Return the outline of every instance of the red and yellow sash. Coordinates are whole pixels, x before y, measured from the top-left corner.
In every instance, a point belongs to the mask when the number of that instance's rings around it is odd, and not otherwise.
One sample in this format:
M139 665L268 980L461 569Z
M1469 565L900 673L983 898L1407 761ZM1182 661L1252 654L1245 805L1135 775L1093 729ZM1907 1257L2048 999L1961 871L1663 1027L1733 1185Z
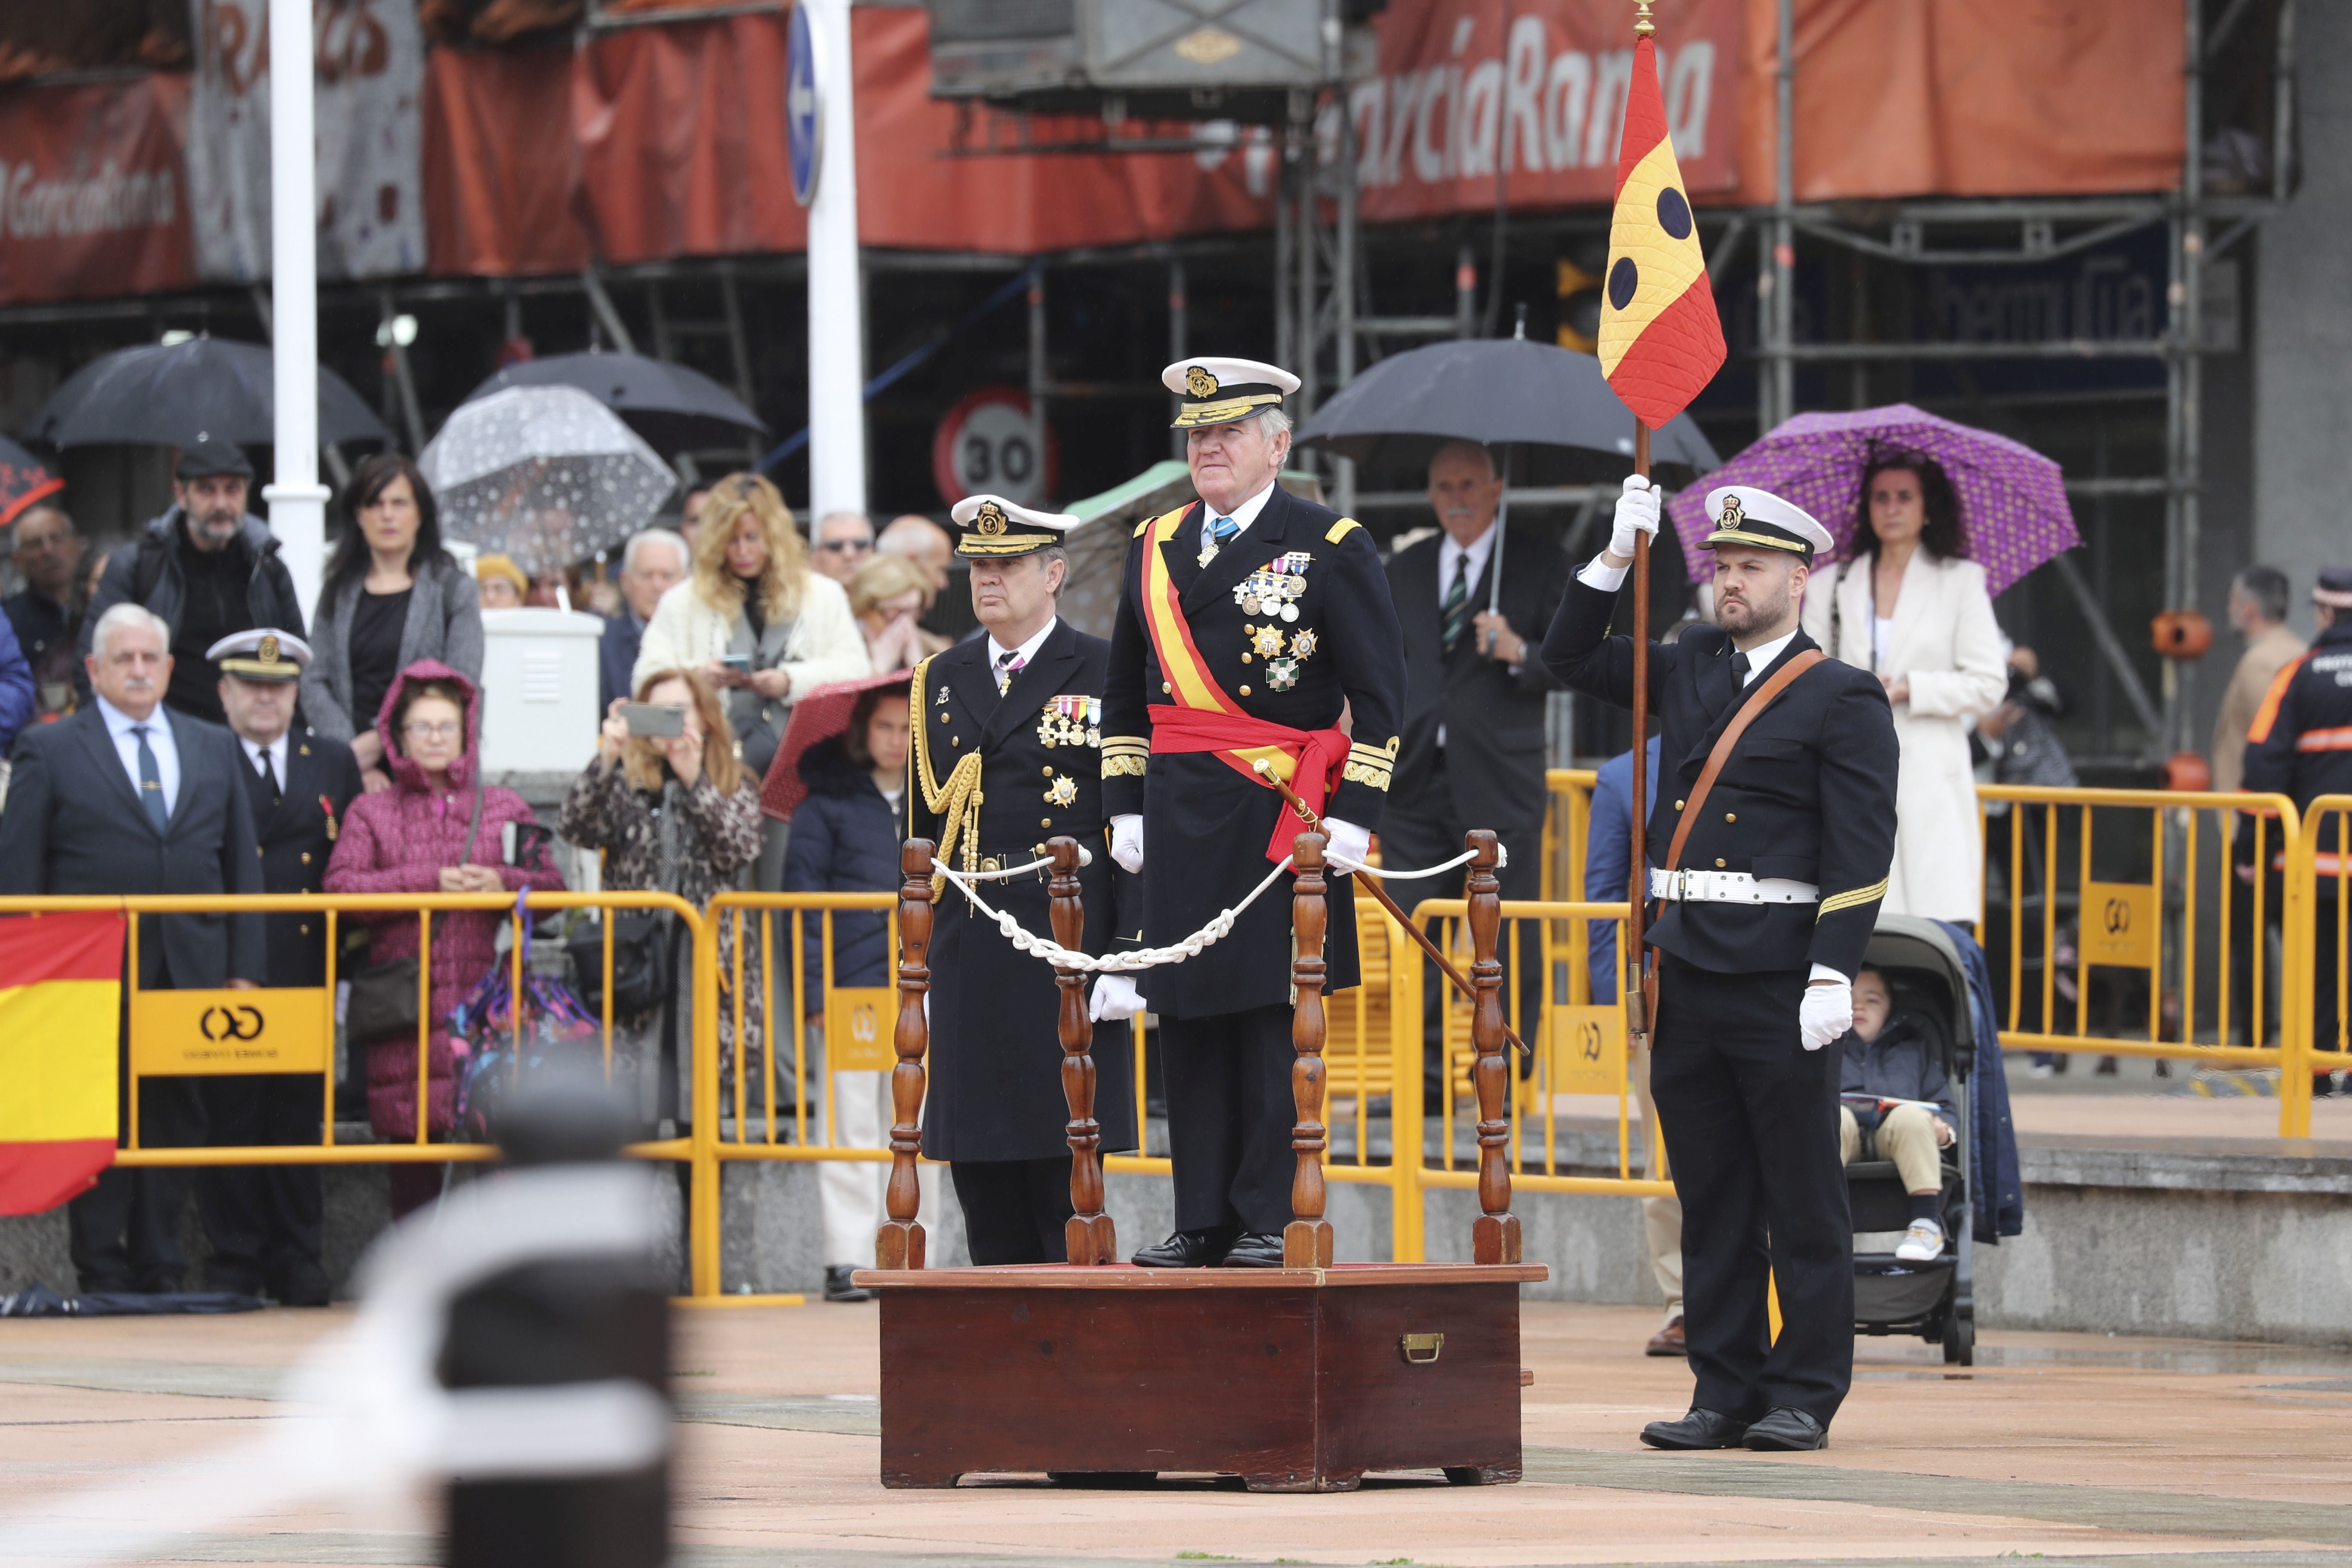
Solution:
M1248 715L1217 682L1196 647L1161 546L1173 538L1190 509L1186 506L1153 520L1142 530L1141 597L1147 626L1173 703L1152 703L1151 751L1157 753L1212 752L1260 787L1272 787L1254 765L1262 760L1318 813L1347 762L1350 742L1343 731L1301 731ZM1296 812L1286 805L1266 848L1268 860L1278 863L1290 855L1293 839L1307 828Z

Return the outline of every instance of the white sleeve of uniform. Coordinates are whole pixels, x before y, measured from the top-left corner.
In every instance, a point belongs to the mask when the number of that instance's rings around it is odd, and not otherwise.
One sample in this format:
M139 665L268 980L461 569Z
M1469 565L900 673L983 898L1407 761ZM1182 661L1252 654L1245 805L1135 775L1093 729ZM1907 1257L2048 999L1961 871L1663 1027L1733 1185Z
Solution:
M1622 587L1630 567L1612 567L1605 564L1602 555L1596 555L1578 574L1578 581L1599 591L1614 594Z

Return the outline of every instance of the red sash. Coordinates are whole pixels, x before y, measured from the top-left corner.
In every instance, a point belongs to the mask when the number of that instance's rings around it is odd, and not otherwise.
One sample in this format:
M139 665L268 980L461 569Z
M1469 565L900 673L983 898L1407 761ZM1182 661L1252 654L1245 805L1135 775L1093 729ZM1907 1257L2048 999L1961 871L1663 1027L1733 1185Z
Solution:
M1348 758L1350 743L1348 734L1336 728L1314 731L1298 730L1240 713L1156 704L1149 709L1152 722L1151 751L1156 753L1216 752L1236 771L1265 787L1273 787L1237 752L1276 752L1291 765L1287 781L1311 811L1319 814ZM1299 814L1286 802L1269 841L1265 857L1276 865L1290 855L1296 836L1307 830Z

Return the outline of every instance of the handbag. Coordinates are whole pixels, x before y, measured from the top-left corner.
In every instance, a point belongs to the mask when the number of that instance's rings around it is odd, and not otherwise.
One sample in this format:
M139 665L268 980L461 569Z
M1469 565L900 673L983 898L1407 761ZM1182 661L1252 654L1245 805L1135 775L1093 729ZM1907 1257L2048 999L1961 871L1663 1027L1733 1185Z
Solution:
M673 917L662 910L606 910L604 918L612 922L613 970L612 1014L616 1017L644 1015L659 1007L670 997L674 968L672 948ZM597 921L573 932L565 942L574 990L591 1016L601 1019L604 1013L604 925ZM675 813L681 808L666 784L659 810L656 890L664 890L674 875L677 859Z
M345 1005L344 1020L350 1043L356 1046L415 1037L420 1026L419 988L421 967L419 956L412 955L367 966L352 976ZM481 820L484 792L478 784L460 865L470 864ZM428 944L439 926L437 914L427 925L426 939Z
M454 1053L459 1059L450 1135L463 1142L495 1142L500 1116L509 1096L552 1069L583 1068L596 1059L601 1028L571 990L556 979L525 971L520 1000L515 994L509 959L495 963L448 1016ZM526 892L518 895L517 909L522 915L522 942L528 946L531 925Z

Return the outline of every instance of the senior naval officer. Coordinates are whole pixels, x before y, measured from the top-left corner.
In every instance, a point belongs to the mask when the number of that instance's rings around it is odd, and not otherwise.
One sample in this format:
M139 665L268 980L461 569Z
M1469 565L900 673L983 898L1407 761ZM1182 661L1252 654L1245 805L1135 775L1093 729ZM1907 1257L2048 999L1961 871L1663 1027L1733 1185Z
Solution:
M1647 830L1651 897L1666 900L1646 940L1656 950L1652 1086L1683 1211L1686 1342L1696 1385L1688 1415L1646 1426L1642 1440L1659 1448L1819 1448L1851 1381L1853 1330L1852 1236L1837 1123L1841 1052L1827 1048L1852 1026L1852 991L1887 883L1895 829L1898 747L1885 691L1869 673L1825 658L1798 626L1811 562L1833 541L1803 510L1759 489L1725 486L1708 494L1717 622L1652 648L1649 698L1662 723L1659 784ZM1625 708L1632 703L1633 640L1606 632L1640 532L1656 532L1660 493L1639 477L1625 482L1608 548L1579 574L1547 637L1541 657L1565 685ZM1718 742L1750 700L1761 705L1706 790L1700 781ZM1776 1282L1784 1325L1777 1341L1768 1331L1767 1282Z
M1291 438L1280 402L1300 384L1287 371L1250 360L1197 358L1166 367L1198 501L1139 524L1129 553L1106 684L1102 773L1116 858L1143 877L1143 941L1153 947L1174 943L1244 901L1289 850L1299 820L1252 763L1263 759L1324 815L1333 852L1360 861L1381 815L1397 752L1406 683L1402 637L1375 544L1358 522L1289 494L1276 483ZM1175 1235L1134 1255L1148 1267L1280 1267L1293 1172L1289 883L1283 879L1243 912L1229 936L1184 963L1147 972L1140 987L1160 1019L1175 1192ZM1325 954L1330 991L1358 984L1353 900L1340 881L1329 896ZM1352 713L1352 735L1338 728L1344 708Z
M1045 858L1048 838L1067 835L1086 845L1094 858L1078 874L1085 905L1084 949L1099 955L1136 924L1137 887L1108 858L1100 768L1101 700L1109 645L1058 618L1055 600L1067 569L1062 536L1077 520L976 494L953 507L957 552L967 561L973 609L986 635L965 639L917 665L912 679L909 836L933 840L940 861L965 872L996 870ZM975 1265L1064 1262L1065 1222L1073 1215L1055 973L1044 961L1021 953L952 887L943 889L929 955L932 977L930 1085L924 1121L924 1153L949 1162ZM1105 1153L1137 1148L1130 1052L1114 1040L1097 1053L1096 1114ZM987 900L1034 933L1050 934L1048 871L982 884ZM1129 1018L1140 1005L1128 976L1101 974L1090 991L1089 1015L1097 1021Z

